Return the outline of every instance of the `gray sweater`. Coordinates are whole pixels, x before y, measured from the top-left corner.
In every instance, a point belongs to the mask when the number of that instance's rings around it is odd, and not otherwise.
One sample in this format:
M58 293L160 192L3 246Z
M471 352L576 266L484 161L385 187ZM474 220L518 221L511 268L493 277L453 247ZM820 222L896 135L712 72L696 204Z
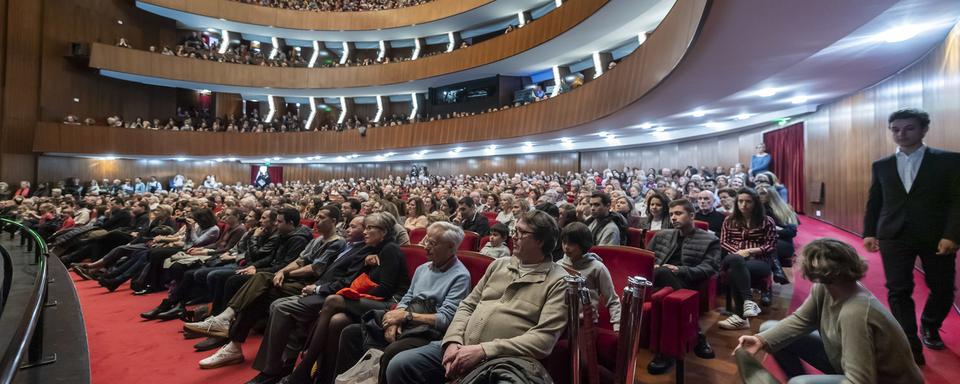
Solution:
M590 291L590 300L596 311L597 309L601 295L605 300L604 305L607 309L610 315L610 320L613 326L614 331L619 331L619 324L621 313L621 305L619 297L615 290L610 272L602 262L599 256L594 253L588 252L575 262L565 255L559 262L560 265L568 269L574 270L586 279L586 286Z
M823 284L813 284L810 295L798 309L771 329L756 335L766 343L767 350L776 351L784 348L798 338L819 330L830 365L845 376L844 383L922 383L924 379L914 359L904 332L890 312L866 289L842 302L835 302Z

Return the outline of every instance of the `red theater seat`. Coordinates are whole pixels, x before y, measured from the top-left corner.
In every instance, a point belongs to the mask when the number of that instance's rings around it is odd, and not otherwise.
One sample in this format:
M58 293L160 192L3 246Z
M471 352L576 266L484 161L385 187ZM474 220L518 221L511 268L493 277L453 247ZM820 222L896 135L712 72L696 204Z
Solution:
M427 232L426 228L416 228L409 231L410 240L410 244L416 245L420 243L425 237Z
M315 222L314 220L306 219L301 219L300 222L300 224L309 228L313 229L315 224Z
M487 219L490 226L498 222L496 221L497 213L495 212L483 212L483 217L484 215Z
M644 232L644 237L643 248L649 248L649 246L653 238L658 231L652 230L646 230L645 234Z
M480 237L478 233L471 231L464 231L464 238L458 249L461 250L475 251L479 251L479 243Z
M469 271L471 276L471 287L476 286L479 281L486 272L488 267L495 260L473 251L460 250L456 252L459 259Z
M478 246L478 250L483 249L483 248L489 241L489 237L491 236L487 235L489 236L483 236L480 240ZM509 250L513 251L513 241L512 237L507 239L506 244Z
M627 231L628 236L627 243L628 246L639 248L644 248L644 230L639 228L629 227Z
M408 245L406 246L401 246L401 250L405 257L407 264L407 268L411 276L418 266L428 261L426 249L417 245Z
M709 231L709 223L705 221L697 220L695 220L694 223L695 227L702 230Z

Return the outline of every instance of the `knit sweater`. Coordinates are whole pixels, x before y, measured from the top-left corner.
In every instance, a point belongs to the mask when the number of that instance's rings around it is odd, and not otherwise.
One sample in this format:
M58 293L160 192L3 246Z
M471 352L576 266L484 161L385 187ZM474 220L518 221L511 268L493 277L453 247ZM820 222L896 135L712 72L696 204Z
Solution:
M456 258L445 272L433 267L433 262L424 263L417 267L408 290L398 303L397 308L406 308L413 299L420 299L424 300L433 299L437 304L436 318L434 327L441 332L445 332L457 310L460 303L470 290L470 274L466 267Z
M775 351L784 348L798 338L818 330L822 339L827 356L832 366L846 377L843 383L923 383L923 376L915 362L904 332L890 312L866 289L842 302L836 302L823 284L814 284L809 296L795 312L781 321L773 328L757 335L765 342L768 350Z
M597 312L601 295L604 300L603 304L607 309L610 315L610 321L613 326L613 330L618 332L621 313L621 305L619 297L615 290L610 272L602 262L602 259L594 253L588 252L575 262L566 255L559 261L560 265L569 269L575 270L579 275L585 278L591 302Z

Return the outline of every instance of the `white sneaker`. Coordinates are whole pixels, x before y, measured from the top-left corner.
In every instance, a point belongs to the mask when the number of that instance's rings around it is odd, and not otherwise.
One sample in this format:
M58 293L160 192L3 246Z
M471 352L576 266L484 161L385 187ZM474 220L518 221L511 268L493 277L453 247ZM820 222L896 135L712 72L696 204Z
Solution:
M749 300L745 300L743 308L744 317L748 318L751 317L757 317L762 311L760 307L756 302Z
M719 328L726 330L742 330L750 328L749 319L744 319L737 315L733 314L726 319L719 322Z
M199 363L200 369L211 369L236 364L240 364L245 360L241 350L232 348L230 348L231 344L227 344L219 349L218 351L209 357L202 359Z
M228 334L230 326L230 322L226 320L222 320L214 316L211 316L200 322L188 323L184 324L183 330L196 333L211 337L217 337L224 338L228 337Z

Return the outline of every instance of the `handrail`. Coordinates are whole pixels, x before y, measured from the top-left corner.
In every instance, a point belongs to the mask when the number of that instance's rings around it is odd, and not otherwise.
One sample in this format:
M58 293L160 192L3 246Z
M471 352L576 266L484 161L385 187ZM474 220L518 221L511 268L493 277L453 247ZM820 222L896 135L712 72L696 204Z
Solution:
M21 228L23 235L29 235L36 243L35 252L38 271L35 278L33 292L28 303L28 309L23 315L11 341L0 360L0 384L10 384L21 367L20 365L25 353L29 352L28 365L33 366L55 361L55 354L51 360L42 361L43 312L47 294L48 275L47 260L48 254L47 245L37 233L19 222L0 217L0 223L7 225L14 225Z

